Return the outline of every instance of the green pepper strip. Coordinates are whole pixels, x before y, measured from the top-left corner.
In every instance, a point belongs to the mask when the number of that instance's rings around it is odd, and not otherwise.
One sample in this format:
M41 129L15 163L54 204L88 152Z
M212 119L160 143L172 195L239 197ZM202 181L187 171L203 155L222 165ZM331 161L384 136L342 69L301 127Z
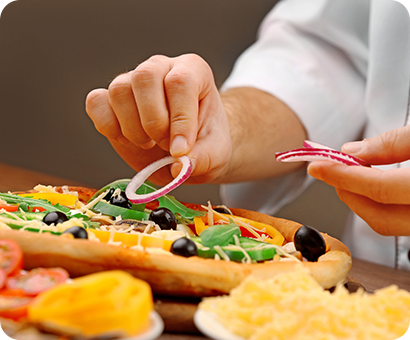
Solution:
M175 214L179 214L183 219L192 220L196 216L203 216L207 213L188 208L178 201L173 196L169 195L165 195L157 199L160 207L164 207L169 209ZM90 202L103 192L112 189L110 188L123 190L124 192L131 179L121 179L113 182L105 186L98 191L89 201ZM145 182L137 189L136 194L144 194L153 192L157 190L153 185L148 182ZM133 210L137 210L144 211L145 204L140 205L136 205L136 207L133 206Z
M239 240L241 247L248 254L252 261L263 261L272 259L276 253L276 249L272 245L245 237L239 237ZM245 258L245 254L240 250L233 248L233 244L225 246L222 246L221 249L229 258L231 260L237 262L241 262ZM217 253L214 247L210 248L206 247L204 248L201 246L202 244L200 237L195 237L191 236L191 239L199 245L198 250L198 256L205 258L214 258Z
M142 221L143 220L149 220L149 213L147 213L143 211L137 211L117 206L101 201L97 203L97 204L93 206L92 210L107 215L116 217L120 215L122 219L130 219Z

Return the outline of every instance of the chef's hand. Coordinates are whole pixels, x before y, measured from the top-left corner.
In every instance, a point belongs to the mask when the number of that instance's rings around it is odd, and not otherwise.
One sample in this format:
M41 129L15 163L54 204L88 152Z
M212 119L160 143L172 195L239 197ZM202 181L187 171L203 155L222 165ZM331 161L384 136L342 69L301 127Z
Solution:
M97 89L90 92L86 100L86 110L99 132L107 138L118 153L131 167L138 171L154 161L170 154L175 157L187 155L194 160L194 171L190 179L190 183L201 183L211 181L224 172L231 154L231 141L229 125L219 93L216 87L211 69L203 59L196 55L191 54L172 58L161 56L153 56L141 64L134 70L116 77L107 89ZM170 168L164 168L156 172L150 179L158 185L163 185L171 181L179 172L182 164L176 163Z
M374 168L341 165L326 161L314 161L308 167L309 174L335 187L340 198L344 202L359 216L363 219L378 233L388 236L410 236L410 169L398 168L384 171ZM373 165L390 164L410 160L410 125L402 128L388 131L376 137L357 142L347 143L342 147L342 151L360 158Z

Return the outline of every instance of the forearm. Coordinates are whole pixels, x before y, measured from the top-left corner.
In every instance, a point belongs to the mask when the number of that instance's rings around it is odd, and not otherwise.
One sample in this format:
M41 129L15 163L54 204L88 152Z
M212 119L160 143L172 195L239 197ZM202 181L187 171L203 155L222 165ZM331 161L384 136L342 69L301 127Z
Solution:
M254 88L237 88L226 91L221 95L229 121L231 133L233 151L227 170L219 182L233 182L254 180L277 176L294 170L306 164L302 163L285 163L275 162L275 152L301 147L307 137L305 129L294 112L274 96Z

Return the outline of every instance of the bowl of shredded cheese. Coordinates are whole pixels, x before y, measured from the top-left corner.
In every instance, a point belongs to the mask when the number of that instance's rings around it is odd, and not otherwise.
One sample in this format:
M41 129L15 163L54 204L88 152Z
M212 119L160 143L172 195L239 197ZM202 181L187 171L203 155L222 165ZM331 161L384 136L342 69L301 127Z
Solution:
M410 322L410 293L393 285L376 291L370 294L360 288L357 292L351 293L342 285L337 286L333 293L323 289L305 269L301 268L294 272L281 274L269 279L263 279L251 276L236 288L231 291L230 295L206 298L200 303L195 319L195 323L200 330L211 338L231 340L247 339L252 340L286 340L292 340L296 339L311 340L323 339L332 340L345 339L393 340L403 336L409 328Z

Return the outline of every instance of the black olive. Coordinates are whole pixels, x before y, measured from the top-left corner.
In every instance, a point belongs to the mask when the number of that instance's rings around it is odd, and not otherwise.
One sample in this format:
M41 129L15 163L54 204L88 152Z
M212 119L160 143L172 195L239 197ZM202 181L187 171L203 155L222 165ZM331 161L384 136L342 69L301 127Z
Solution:
M54 223L56 226L58 223L62 223L68 220L68 218L63 212L57 211L52 211L54 212L50 212L44 216L43 221L45 223L48 225L50 225Z
M232 215L230 211L226 208L222 206L217 206L219 207L215 207L213 210L220 213L225 214L227 214Z
M171 253L175 254L176 255L187 257L195 256L198 254L198 250L196 244L190 239L184 237L178 239L174 241L171 247Z
M131 209L132 206L127 197L124 191L121 191L119 195L112 195L112 196L109 201L110 203L110 204L114 205L128 209Z
M84 239L88 239L88 234L86 230L82 227L78 226L73 226L75 227L71 227L64 231L63 234L67 234L68 233L73 235L75 237L73 238Z
M325 254L326 250L326 244L324 239L320 232L314 228L309 226L304 225L298 229L294 236L294 243L297 250L301 252L303 256L309 261L317 261L321 255Z
M174 214L167 208L162 207L154 210L150 213L150 215L149 220L150 220L156 223L161 229L171 230L176 230L177 226L177 222Z
M103 198L104 200L109 202L112 197L113 193L114 195L115 189L111 188Z

